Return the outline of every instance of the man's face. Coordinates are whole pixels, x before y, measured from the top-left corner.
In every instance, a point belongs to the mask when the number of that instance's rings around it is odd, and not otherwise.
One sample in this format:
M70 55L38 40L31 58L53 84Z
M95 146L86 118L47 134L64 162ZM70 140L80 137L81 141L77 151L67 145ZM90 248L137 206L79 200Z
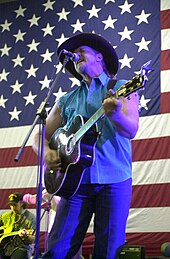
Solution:
M22 210L22 203L19 201L18 203L11 205L10 204L10 209L16 214L21 214Z
M88 74L88 73L92 68L96 66L99 61L101 62L101 59L102 55L93 49L87 46L82 46L74 50L75 53L79 53L80 55L79 61L75 62L75 68L78 73L83 74Z

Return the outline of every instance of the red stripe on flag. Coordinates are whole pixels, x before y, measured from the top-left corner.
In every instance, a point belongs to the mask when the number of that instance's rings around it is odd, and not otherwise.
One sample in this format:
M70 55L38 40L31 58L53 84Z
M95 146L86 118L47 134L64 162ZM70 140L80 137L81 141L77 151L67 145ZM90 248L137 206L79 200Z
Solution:
M27 148L26 146L18 162L15 162L14 160L17 154L19 149L18 147L12 148L4 148L0 149L0 168L9 167L15 167L26 166L30 166L37 165L37 160L38 162L37 156L32 149L32 147L28 146Z
M131 203L131 208L137 208L156 207L170 207L170 198L169 200L170 194L170 183L163 183L161 184L153 184L141 185L137 185L133 186L133 193ZM147 174L147 172L139 172L143 174ZM164 199L161 198L164 197Z
M168 49L169 50L165 50L161 51L161 70L169 70L170 68L170 50Z
M170 10L164 10L163 12L162 10L160 14L161 18L161 29L166 29L170 28Z
M128 245L131 246L135 245L138 246L144 246L145 251L145 255L150 256L152 256L156 254L159 256L161 256L161 245L167 241L168 242L170 242L170 233L168 232L142 232L138 233L127 233L126 236L126 240ZM90 233L87 233L83 242L83 247L82 252L83 250L83 256L85 256L85 258L90 258L90 256L92 253L94 241L94 234ZM156 259L158 257L151 257Z
M37 193L36 192L36 189L34 188L10 188L8 189L0 189L0 198L1 196L0 203L0 207L1 211L3 209L9 209L8 201L8 197L11 193L18 192L22 193L23 195L28 193L33 194Z
M170 206L170 198L169 200L170 194L170 183L164 183L160 184L154 184L138 185L134 185L133 188L133 192L131 204L131 208L136 208L157 207L166 207ZM15 192L19 192L23 194L28 194L26 193L35 194L36 192L36 188L15 188L11 189L0 189L0 198L1 196L0 203L0 209L9 209L8 202L8 197L11 193ZM31 205L29 208L34 208L36 207ZM147 174L147 172L141 172L139 173ZM145 197L145 199L142 198ZM164 197L164 199L161 198Z
M138 161L143 161L159 159L163 159L170 158L170 137L168 136L166 137L156 138L137 140L132 140L133 162ZM32 166L37 165L37 155L33 152L32 147L28 146L29 147L26 147L21 157L21 159L17 162L13 161L17 153L18 149L19 148L8 148L0 149L1 156L0 157L0 168L18 167L25 166Z
M126 235L126 239L129 245L133 245L133 244L146 247L145 248L145 254L148 256L152 256L156 254L158 256L162 255L161 254L161 245L166 242L170 242L170 233L168 232L141 232L139 233L127 233ZM154 258L159 258L157 257L151 257ZM167 226L168 224L170 222L167 222Z
M160 112L161 114L166 113L170 113L170 92L163 92L165 93L161 93L160 98ZM169 83L170 85L170 82Z
M170 158L170 136L166 136L168 137L153 138L149 139L136 140L132 140L132 150L133 156L132 154L133 160L133 162L140 161L144 161L161 159L165 159Z

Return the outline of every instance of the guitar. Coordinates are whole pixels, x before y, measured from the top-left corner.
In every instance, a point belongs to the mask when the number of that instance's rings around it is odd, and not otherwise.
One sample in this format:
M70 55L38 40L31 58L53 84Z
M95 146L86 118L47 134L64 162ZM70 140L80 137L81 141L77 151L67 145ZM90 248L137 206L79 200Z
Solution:
M20 236L22 230L18 230L20 231L14 231L10 233L2 234L2 236L0 238L0 248L6 256L10 256L18 245L22 243L24 243L24 239L22 239L22 236ZM24 229L24 232L25 230L27 236L32 235L34 235L35 231L31 229L28 230Z
M84 172L85 168L90 167L93 163L95 158L94 154L94 150L98 137L97 127L96 123L104 114L104 110L102 106L93 114L93 116L85 122L81 115L77 115L74 119L70 127L66 131L65 127L57 129L52 136L49 143L50 148L56 150L59 154L61 158L61 170L55 171L50 170L46 167L44 174L44 181L46 189L50 194L61 196L68 198L75 194L81 182ZM126 84L122 85L120 89L115 92L114 97L117 98L121 96L126 97L132 93L144 87L146 83L147 79L147 75L152 69L148 67L152 61L149 61L141 67L140 75L136 75L129 81Z

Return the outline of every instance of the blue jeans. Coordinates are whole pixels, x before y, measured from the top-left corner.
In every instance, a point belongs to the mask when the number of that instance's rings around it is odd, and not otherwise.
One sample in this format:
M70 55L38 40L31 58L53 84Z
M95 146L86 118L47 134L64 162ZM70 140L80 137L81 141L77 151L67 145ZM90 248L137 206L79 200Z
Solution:
M81 184L76 194L72 197L68 199L62 198L57 209L55 221L50 233L48 243L48 250L43 257L45 259L70 259L77 253L82 243L93 215L94 213L94 231L95 239L92 259L114 259L118 258L120 248L125 242L125 235L126 223L129 211L132 191L132 180L130 179L120 183L100 185L101 184Z

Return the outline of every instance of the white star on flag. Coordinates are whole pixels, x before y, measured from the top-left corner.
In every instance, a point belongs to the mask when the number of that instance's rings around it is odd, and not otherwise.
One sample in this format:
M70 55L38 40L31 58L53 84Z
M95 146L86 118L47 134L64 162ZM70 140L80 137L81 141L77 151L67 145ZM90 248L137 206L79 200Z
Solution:
M150 13L148 14L147 15L143 9L140 15L138 15L134 16L138 19L138 24L137 22L138 25L142 23L142 22L147 23L148 23L148 19L147 19L151 14Z
M107 19L107 20L102 21L105 25L104 30L108 29L106 28L110 28L114 29L115 28L114 23L118 20L116 19L112 19L111 15L109 15Z
M78 5L83 6L83 0L72 0L74 3L74 8L78 6Z
M124 14L126 12L131 13L131 7L135 4L129 4L127 0L125 0L124 4L119 6L119 8L121 8L122 9L121 14Z
M16 107L16 105L13 110L14 111L9 112L9 113L11 116L10 121L17 119L15 120L19 121L19 114L23 111L18 111Z
M28 9L26 8L22 8L22 6L20 5L18 10L13 11L16 12L17 15L16 16L17 19L19 16L23 16L24 18L24 12Z
M7 18L4 23L5 24L0 24L0 25L2 28L2 32L6 31L4 30L10 31L10 28L9 28L12 24L13 23L9 23L7 20Z
M0 50L2 53L1 54L1 58L4 54L5 55L9 56L9 50L13 47L8 47L6 43L5 44L3 48L0 48Z
M50 35L52 35L52 31L55 27L56 26L51 26L49 25L51 24L47 23L46 27L41 29L44 31L44 36L43 34L44 37L49 34Z
M71 88L75 86L75 85L79 85L80 83L78 79L74 77L71 77L69 78L72 83L71 86Z
M61 90L63 89L60 87L57 93L53 93L53 94L56 98L55 102L62 96L67 93Z
M36 51L37 52L38 51L37 46L41 43L39 42L35 42L35 39L32 39L32 42L29 44L26 45L29 47L29 53L32 51Z
M106 0L105 3L105 5L109 3L109 2L114 3L115 3L115 0Z
M21 88L23 85L24 84L20 84L18 80L16 80L14 85L9 86L13 89L12 95L13 94L16 92L21 93Z
M52 80L48 79L47 75L45 75L44 79L39 81L40 84L42 85L41 90L43 90L45 88L49 88L49 86L51 81Z
M130 69L131 65L130 66L131 61L135 58L131 57L133 58L129 58L127 54L125 52L123 59L119 59L119 61L121 64L120 70L121 69L125 67L129 67Z
M124 31L120 32L117 33L119 34L123 37L121 37L121 41L125 40L126 39L131 40L131 36L130 35L135 31L133 30L128 30L127 26L125 26L124 29Z
M34 25L38 26L38 21L41 17L40 16L38 17L37 18L35 14L33 14L32 18L28 20L30 23L30 27L32 27Z
M6 103L8 99L5 99L3 95L1 95L0 98L0 107L6 108L5 107L5 103Z
M138 52L143 51L141 50L145 50L149 51L148 45L152 42L150 41L146 41L144 37L142 37L141 41L137 43L134 44L136 45L140 48L138 48Z
M28 74L27 78L30 78L31 76L36 77L36 71L40 68L34 68L33 64L31 64L30 68L25 70Z
M46 49L46 52L43 54L40 55L43 57L43 62L44 64L47 60L48 61L52 62L52 58L50 57L55 53L53 52L49 52L49 49Z
M65 38L64 33L62 33L59 38L56 39L57 43L58 41L58 46L59 46L65 41L69 38L67 37L66 36Z
M56 14L59 16L59 21L63 20L62 19L67 21L68 20L67 16L71 13L70 12L66 12L65 8L62 8L62 11L59 13Z
M98 17L98 12L100 12L101 8L96 8L96 7L93 3L92 9L86 11L90 14L88 18L91 19L93 17L94 17L98 18L99 16Z
M32 95L32 93L30 90L29 93L27 96L23 96L23 97L26 101L25 105L26 107L29 103L30 104L34 105L34 99L35 99L37 95Z
M14 34L15 39L16 37L15 43L17 43L19 41L24 41L24 38L23 38L26 33L27 32L21 32L21 30L19 29L17 34Z
M2 80L7 81L7 77L10 73L11 72L6 72L5 68L4 70L3 68L2 73L0 73L0 83Z
M74 24L70 25L74 28L73 34L74 33L78 31L82 32L83 31L82 27L86 24L85 23L81 23L79 19L77 19L76 24Z
M56 1L52 1L48 0L45 4L42 5L45 6L44 12L45 10L45 13L48 9L53 10L53 6L55 2Z
M145 99L144 95L142 95L140 101L140 103L141 107L142 107L146 110L148 110L147 103L148 103L152 100L150 99Z
M18 54L16 58L12 59L12 60L14 63L14 67L18 66L22 66L22 61L26 58L24 57L20 57L20 54Z

